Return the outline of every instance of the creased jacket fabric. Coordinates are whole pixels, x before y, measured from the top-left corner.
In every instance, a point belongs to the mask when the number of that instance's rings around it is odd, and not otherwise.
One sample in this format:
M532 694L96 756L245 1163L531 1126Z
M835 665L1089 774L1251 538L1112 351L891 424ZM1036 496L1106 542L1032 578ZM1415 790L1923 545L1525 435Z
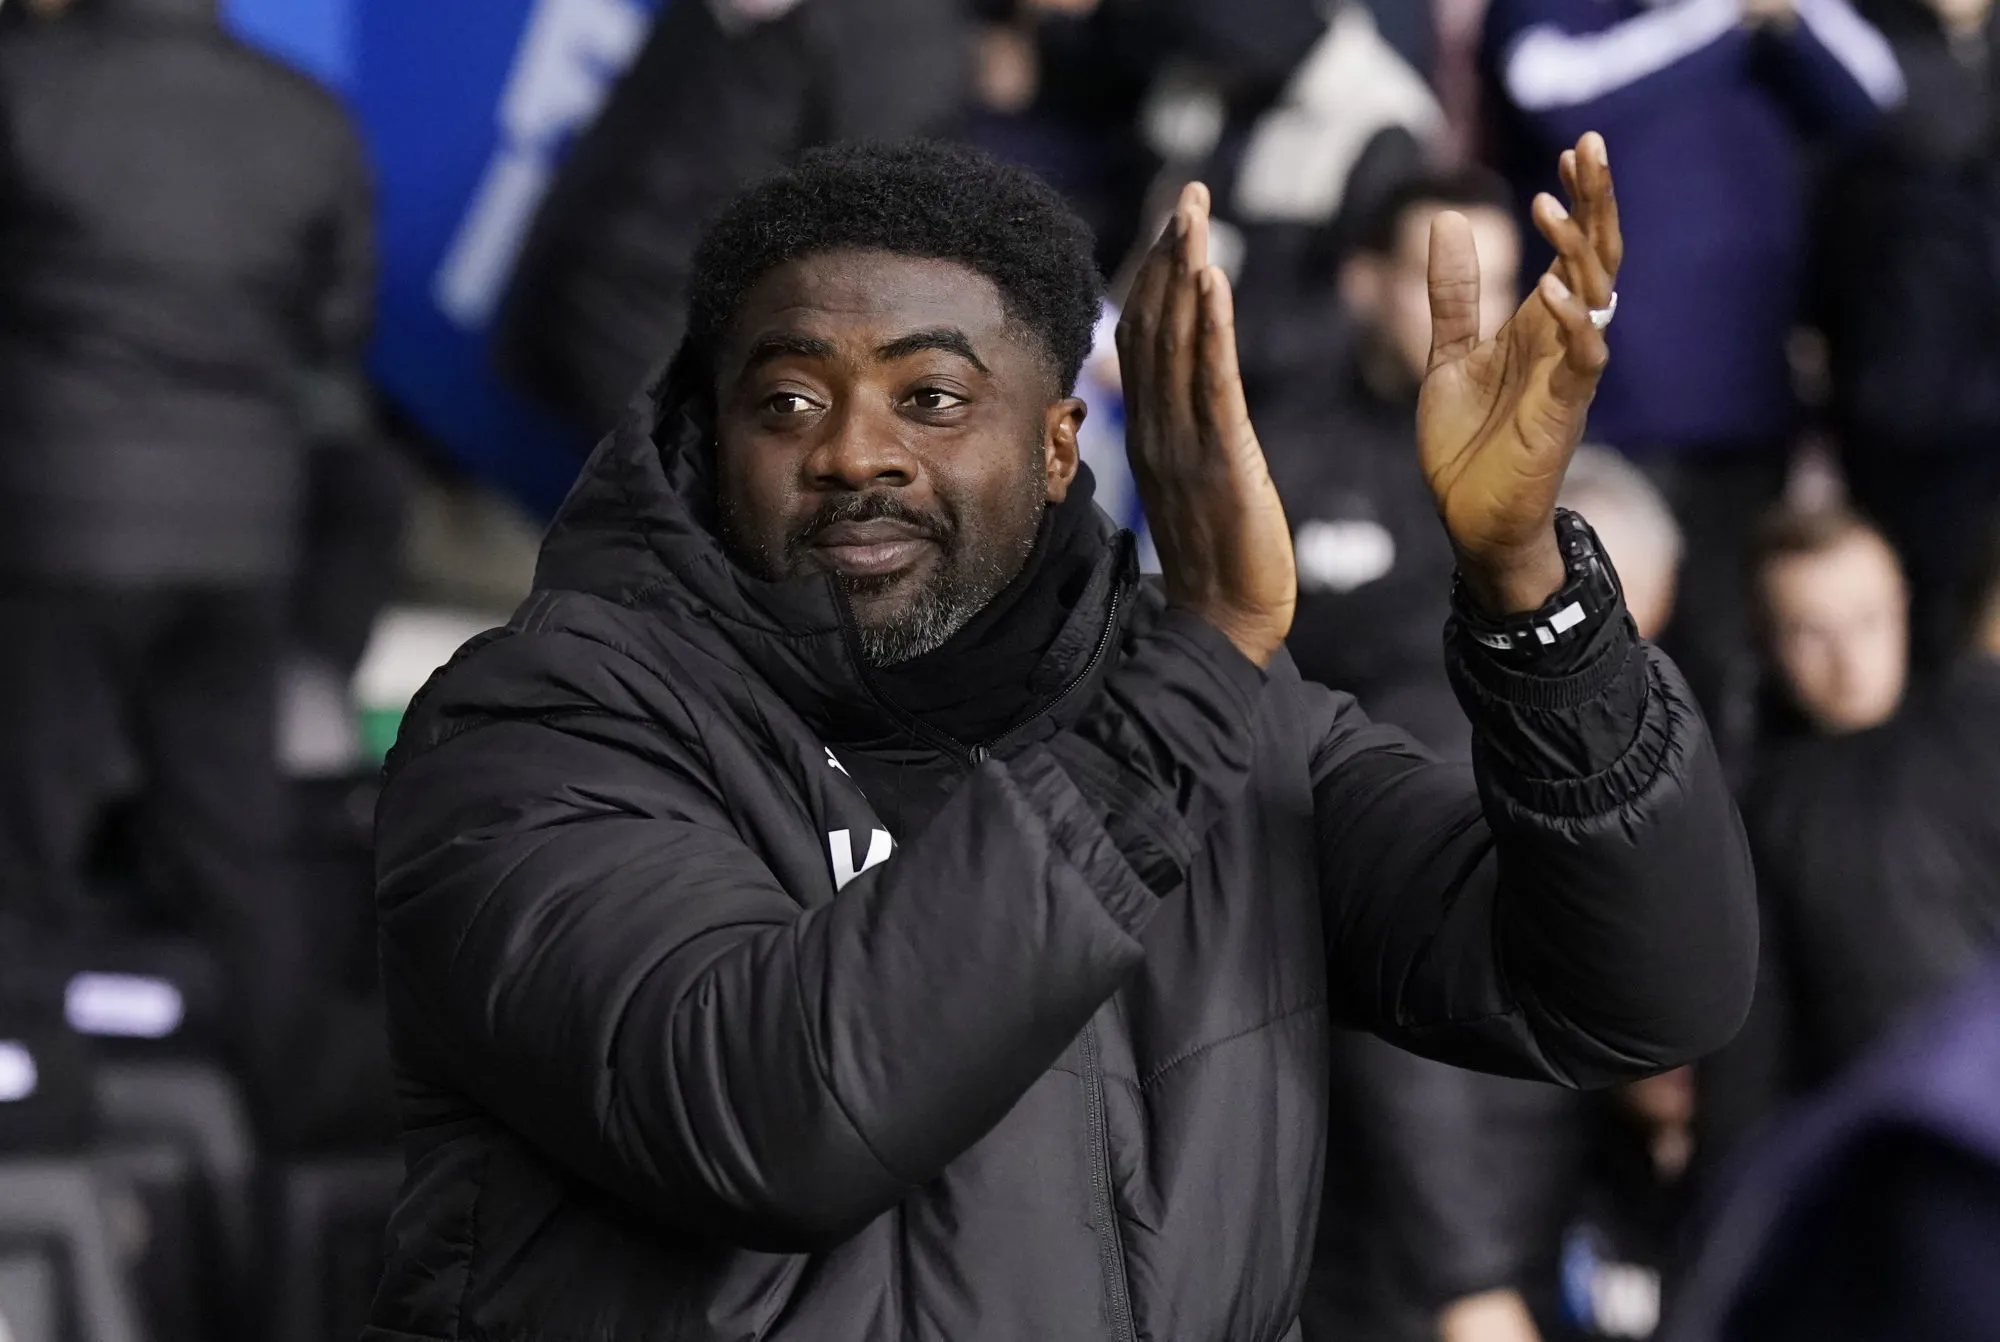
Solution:
M1744 841L1700 720L1671 666L1614 622L1588 665L1560 682L1517 676L1453 644L1460 687L1480 732L1476 770L1441 764L1278 660L1267 674L1135 576L1128 542L1106 524L1097 576L1050 649L1062 686L1042 713L992 743L949 742L874 696L831 578L761 583L730 564L709 530L711 448L665 393L600 446L549 536L533 596L510 625L470 644L419 698L390 763L379 815L379 915L409 1170L368 1340L1273 1338L1293 1337L1316 1222L1325 1146L1328 1031L1341 1021L1450 1061L1588 1086L1673 1064L1721 1044L1745 1010L1755 966L1754 896Z

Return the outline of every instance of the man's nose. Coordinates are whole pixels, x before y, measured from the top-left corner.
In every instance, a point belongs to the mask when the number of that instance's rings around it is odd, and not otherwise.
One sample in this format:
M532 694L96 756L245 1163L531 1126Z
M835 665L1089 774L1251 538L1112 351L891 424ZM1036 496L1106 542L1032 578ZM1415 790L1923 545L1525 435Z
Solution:
M893 415L850 405L839 412L807 459L806 469L816 488L858 490L880 485L899 486L911 484L917 473L917 462L903 440L900 423Z

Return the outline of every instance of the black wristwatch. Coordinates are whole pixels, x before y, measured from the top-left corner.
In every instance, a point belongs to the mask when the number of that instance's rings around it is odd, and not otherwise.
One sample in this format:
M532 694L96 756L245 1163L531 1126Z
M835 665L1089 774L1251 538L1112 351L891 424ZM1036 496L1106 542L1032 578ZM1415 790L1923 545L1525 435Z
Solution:
M1461 577L1454 579L1452 603L1457 624L1473 639L1514 661L1538 662L1590 635L1623 598L1621 585L1593 530L1581 516L1568 509L1556 509L1554 526L1568 576L1563 586L1536 611L1497 620L1481 612L1467 594Z

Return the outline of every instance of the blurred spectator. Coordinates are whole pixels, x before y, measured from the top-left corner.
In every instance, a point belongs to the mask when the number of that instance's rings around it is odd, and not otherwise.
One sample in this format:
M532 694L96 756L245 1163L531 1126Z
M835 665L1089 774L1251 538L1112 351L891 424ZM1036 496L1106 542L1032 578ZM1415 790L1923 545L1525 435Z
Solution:
M1776 748L1744 803L1763 897L1763 969L1751 1018L1737 1041L1704 1068L1701 1087L1705 1157L1725 1155L1750 1129L1789 1100L1825 1085L1911 1009L1973 969L2000 931L2000 648L1978 647L1945 683L1899 712L1904 674L1904 593L1893 556L1879 535L1848 514L1778 518L1760 548L1761 597L1774 658L1813 732Z
M1535 191L1558 186L1547 170L1558 150L1591 128L1605 134L1617 161L1621 216L1628 245L1610 364L1591 412L1592 435L1640 461L1662 486L1689 536L1680 614L1666 640L1711 717L1726 753L1747 744L1753 673L1740 575L1745 538L1782 486L1795 420L1787 350L1798 311L1807 231L1805 133L1848 134L1865 129L1902 96L1903 79L1888 43L1841 0L1496 0L1487 15L1483 62L1502 105L1497 126L1501 151L1524 205Z
M965 139L995 155L1027 166L1058 189L1093 229L1100 269L1113 272L1133 247L1144 218L1144 199L1161 162L1142 134L1140 110L1165 58L1167 44L1158 31L1158 17L1112 0L976 0L980 20L973 61L976 106L965 129Z
M1686 1068L1603 1095L1581 1095L1545 1085L1471 1074L1343 1035L1333 1055L1338 1096L1321 1239L1303 1320L1307 1342L1439 1338L1443 1342L1525 1342L1647 1335L1659 1315L1663 1276L1687 1196L1681 1178L1692 1153L1692 1080ZM1618 572L1641 636L1655 638L1673 609L1682 538L1666 502L1644 473L1605 448L1584 446L1572 460L1560 502L1590 520ZM1427 348L1428 324L1413 314L1406 328L1408 348ZM1303 594L1294 640L1308 610Z
M1584 445L1577 449L1566 474L1560 499L1562 505L1580 513L1593 525L1618 572L1628 610L1641 637L1655 640L1668 627L1677 599L1684 548L1681 530L1664 496L1641 470L1603 446Z
M1288 645L1304 676L1355 694L1373 717L1396 723L1448 757L1467 758L1470 728L1444 673L1442 642L1454 561L1415 453L1415 402L1429 357L1428 237L1432 220L1445 208L1463 211L1471 222L1481 262L1483 334L1490 336L1516 305L1519 241L1503 182L1475 173L1410 176L1359 221L1353 253L1340 268L1338 289L1358 332L1327 374L1294 376L1269 388L1252 410L1293 529L1300 582L1299 606ZM1510 1286L1527 1275L1535 1225L1547 1217L1548 1182L1536 1177L1565 1147L1565 1095L1552 1087L1474 1074L1392 1048L1371 1037L1342 1033L1332 1051L1335 1105L1320 1238L1302 1322L1306 1341L1517 1342L1535 1336L1525 1306Z
M307 457L300 379L352 376L366 331L373 290L367 173L358 141L336 101L310 83L223 34L209 0L34 0L0 45L0 477L0 617L9 633L0 665L0 912L38 938L75 936L85 921L84 859L99 807L134 767L144 787L143 873L148 891L177 906L215 949L231 981L259 1100L274 1100L298 1005L308 992L301 917L283 859L289 821L275 753L277 677L290 617Z
M924 0L692 0L665 4L644 46L567 159L529 234L496 327L497 355L512 380L597 435L616 422L651 370L677 346L685 317L684 290L694 242L709 214L743 186L760 179L812 145L847 139L892 138L952 128L964 111L968 26L960 4Z
M1503 184L1483 173L1414 177L1389 194L1358 233L1355 251L1341 269L1340 292L1359 329L1359 339L1337 366L1272 387L1251 408L1294 533L1300 599L1289 646L1303 676L1354 694L1371 716L1403 727L1432 748L1463 759L1470 730L1446 677L1441 644L1454 561L1415 451L1416 396L1428 363L1431 327L1427 278L1429 225L1443 209L1460 210L1471 220L1481 263L1483 337L1495 332L1516 305L1520 243Z
M1759 539L1752 565L1765 645L1778 691L1813 729L1828 736L1866 730L1888 721L1902 701L1908 676L1908 589L1897 557L1880 532L1854 515L1836 508L1776 514Z
M1982 656L2000 662L2000 511L1996 511L1994 525L1989 527L1990 537L1980 583L1976 587L1969 621L1967 642L1968 658L1975 661Z
M1885 1042L1833 1093L1790 1122L1737 1168L1664 1334L1672 1342L1897 1342L2000 1338L2000 1295L1993 1270L1995 1244L2000 1244L2000 964L1989 961L1983 973Z
M1858 505L1881 523L1909 569L1916 658L1927 669L1948 660L1960 631L1982 523L2000 501L2000 64L1995 63L1996 14L1990 0L1890 0L1878 16L1909 79L1908 102L1835 172L1822 196L1823 238L1815 292L1828 341L1833 409L1849 491Z
M1298 48L1298 59L1283 85L1262 103L1236 99L1214 147L1200 162L1199 175L1214 184L1224 247L1218 262L1234 274L1243 374L1251 396L1298 378L1321 378L1330 351L1342 351L1354 335L1338 296L1341 270L1358 234L1380 218L1387 195L1408 178L1428 172L1446 130L1443 112L1421 73L1386 41L1375 14L1397 6L1348 0L1326 7L1312 41Z
M1597 1095L1557 1094L1539 1116L1551 1133L1538 1134L1524 1124L1492 1134L1489 1161L1536 1173L1514 1175L1517 1186L1529 1187L1537 1176L1548 1189L1522 1204L1520 1217L1546 1215L1523 1286L1543 1341L1648 1336L1658 1321L1668 1273L1688 1197L1685 1175L1692 1157L1694 1100L1691 1070L1683 1068ZM1572 459L1560 501L1590 520L1619 574L1633 621L1642 637L1657 638L1674 610L1682 537L1666 501L1643 472L1607 448L1583 446Z

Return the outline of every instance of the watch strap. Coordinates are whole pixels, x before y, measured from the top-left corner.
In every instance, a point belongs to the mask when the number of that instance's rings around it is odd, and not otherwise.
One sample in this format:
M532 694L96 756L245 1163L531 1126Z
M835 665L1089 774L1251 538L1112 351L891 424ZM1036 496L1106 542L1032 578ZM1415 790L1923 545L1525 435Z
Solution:
M1593 530L1582 517L1569 509L1557 509L1554 525L1567 576L1563 586L1535 611L1497 619L1480 611L1464 588L1462 578L1455 578L1452 601L1454 614L1463 632L1481 645L1514 662L1539 662L1586 638L1622 602L1622 587Z

